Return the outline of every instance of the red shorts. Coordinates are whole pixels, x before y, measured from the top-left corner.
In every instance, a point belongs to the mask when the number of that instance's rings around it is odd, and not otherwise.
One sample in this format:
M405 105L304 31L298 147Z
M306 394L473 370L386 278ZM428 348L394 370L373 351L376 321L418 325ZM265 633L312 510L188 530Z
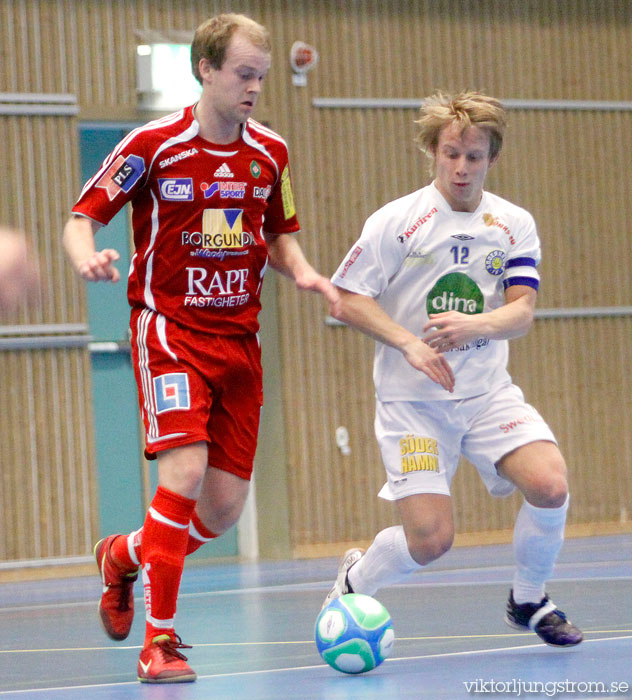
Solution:
M133 309L131 317L131 339L133 363L139 394L139 402L146 433L145 453L148 459L155 459L157 453L166 449L201 441L208 442L208 465L236 474L250 480L256 448L261 407L263 402L261 356L258 335L228 336L212 335L183 328L149 309Z

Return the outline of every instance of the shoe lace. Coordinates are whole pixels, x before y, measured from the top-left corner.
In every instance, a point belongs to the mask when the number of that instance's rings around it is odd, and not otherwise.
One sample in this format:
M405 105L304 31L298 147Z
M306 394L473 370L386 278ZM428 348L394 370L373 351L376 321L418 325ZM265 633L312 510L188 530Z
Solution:
M157 641L156 643L162 650L165 657L169 656L174 658L164 658L165 662L175 661L176 659L186 661L189 659L185 655L178 651L178 649L191 649L192 646L183 643L179 635L176 634L175 637Z

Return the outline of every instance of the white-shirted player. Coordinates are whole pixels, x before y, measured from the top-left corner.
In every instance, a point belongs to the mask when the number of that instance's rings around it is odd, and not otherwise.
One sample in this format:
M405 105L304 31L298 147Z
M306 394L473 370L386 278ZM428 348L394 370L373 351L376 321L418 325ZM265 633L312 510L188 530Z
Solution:
M337 318L376 339L374 378L377 399L375 429L388 479L379 496L397 503L402 525L381 530L367 551L352 548L343 556L335 585L324 603L350 591L373 595L379 588L394 583L444 554L452 546L454 531L450 485L461 453L477 467L491 495L507 495L517 487L525 497L513 531L516 566L505 619L513 627L533 629L546 643L557 646L577 645L584 636L547 597L545 587L561 547L568 505L567 467L549 427L524 397L507 372L508 339L524 335L532 325L539 278L540 246L533 218L527 211L483 189L487 172L501 153L506 113L498 100L474 91L451 96L438 93L425 100L420 113L417 143L433 162L434 182L384 206L368 219L360 236L332 278L341 291L341 303L331 310Z

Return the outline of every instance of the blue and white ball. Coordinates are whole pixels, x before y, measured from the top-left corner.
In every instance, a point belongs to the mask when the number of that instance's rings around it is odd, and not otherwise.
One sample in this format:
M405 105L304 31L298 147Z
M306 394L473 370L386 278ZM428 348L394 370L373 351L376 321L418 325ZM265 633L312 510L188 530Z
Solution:
M318 650L323 660L333 668L343 673L356 674L367 672L379 666L391 653L394 640L394 633L391 618L385 607L375 599L367 595L350 593L332 601L318 616L315 627L315 639Z

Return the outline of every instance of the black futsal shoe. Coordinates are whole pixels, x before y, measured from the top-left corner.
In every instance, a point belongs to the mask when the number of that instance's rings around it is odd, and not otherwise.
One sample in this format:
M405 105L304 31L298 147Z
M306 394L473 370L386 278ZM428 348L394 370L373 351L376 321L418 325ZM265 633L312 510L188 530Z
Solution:
M579 644L583 639L583 633L567 619L566 615L553 604L546 594L539 604L533 603L517 604L513 597L513 590L511 590L506 608L505 621L509 626L519 629L531 629L546 643L552 646L561 647L573 646Z

